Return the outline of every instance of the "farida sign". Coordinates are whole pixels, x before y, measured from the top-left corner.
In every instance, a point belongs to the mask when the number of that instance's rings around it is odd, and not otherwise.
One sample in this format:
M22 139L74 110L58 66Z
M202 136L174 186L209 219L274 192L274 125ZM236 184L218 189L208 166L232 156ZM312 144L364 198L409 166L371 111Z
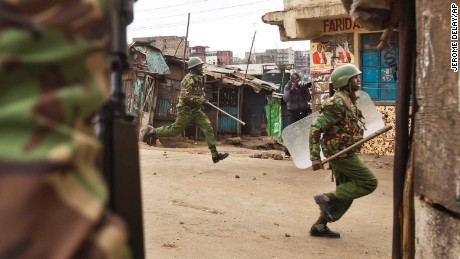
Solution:
M335 32L339 32L350 31L361 28L361 26L350 18L338 18L334 19L331 19L323 20L323 33Z

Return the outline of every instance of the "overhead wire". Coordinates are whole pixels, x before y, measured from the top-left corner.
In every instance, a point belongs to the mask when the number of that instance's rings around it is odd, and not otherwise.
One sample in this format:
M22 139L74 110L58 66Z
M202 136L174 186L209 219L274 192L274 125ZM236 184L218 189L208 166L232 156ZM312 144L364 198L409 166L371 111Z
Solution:
M163 6L159 7L146 9L142 10L134 10L137 12L142 12L154 10L169 8L174 7L186 5L202 2L205 2L209 0L201 0L197 1L190 2L174 5L167 6Z
M253 15L263 12L276 11L272 9L267 9L265 10L260 10L246 13L234 14L227 16L222 16L215 18L208 18L189 22L191 24L203 23L207 22L223 20L241 17ZM127 29L130 31L135 31L153 29L167 28L172 27L181 26L186 24L186 22L177 22L175 23L160 24L149 26L129 28Z
M252 5L267 2L271 1L269 0L263 0L265 1L261 1L249 3L238 5L223 7L211 9L203 10L195 12L191 12L191 14L202 13L206 12L222 10L232 8L238 7ZM184 15L189 14L187 13L184 13L180 14L172 15L157 17L152 18L137 20L139 19L135 19L134 22L138 22L142 21L153 20L159 19L172 17Z

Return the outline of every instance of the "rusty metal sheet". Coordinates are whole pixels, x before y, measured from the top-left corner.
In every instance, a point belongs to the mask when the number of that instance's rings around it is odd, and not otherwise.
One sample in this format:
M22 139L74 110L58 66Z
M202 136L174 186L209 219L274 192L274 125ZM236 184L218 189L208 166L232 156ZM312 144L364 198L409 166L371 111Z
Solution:
M171 74L169 68L164 59L160 51L159 51L155 48L148 46L133 46L132 48L136 51L145 55L145 60L147 67L147 71L144 72L155 74L163 75L167 74Z
M263 89L270 91L274 91L279 89L278 85L258 79L250 75L246 75L242 73L236 72L236 70L226 69L208 65L204 74L215 79L216 80L220 79L222 84L235 86L238 87L245 85L253 88L254 92L258 93Z
M235 70L227 69L219 67L211 66L212 65L207 65L205 69L206 71L219 73L226 74L231 74L235 73Z
M255 84L259 85L266 86L273 89L274 90L279 90L280 86L276 84L269 82L261 80L257 78L255 78L251 81Z
M215 79L219 79L224 77L224 74L219 73L210 71L205 71L205 73L204 74L214 78Z
M238 79L227 78L223 78L222 81L222 83L227 85L242 86L243 84L244 83L237 80Z

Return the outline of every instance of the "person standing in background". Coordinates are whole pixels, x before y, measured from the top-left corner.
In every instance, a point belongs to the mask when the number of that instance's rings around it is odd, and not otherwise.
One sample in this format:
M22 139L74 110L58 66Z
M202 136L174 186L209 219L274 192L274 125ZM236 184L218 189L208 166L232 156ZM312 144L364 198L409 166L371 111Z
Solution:
M287 109L289 113L288 122L288 126L295 122L311 114L311 110L309 102L311 99L310 89L312 84L300 80L299 74L293 73L290 80L289 80L284 89L283 99L287 104ZM285 158L289 158L290 154L287 148L285 150Z

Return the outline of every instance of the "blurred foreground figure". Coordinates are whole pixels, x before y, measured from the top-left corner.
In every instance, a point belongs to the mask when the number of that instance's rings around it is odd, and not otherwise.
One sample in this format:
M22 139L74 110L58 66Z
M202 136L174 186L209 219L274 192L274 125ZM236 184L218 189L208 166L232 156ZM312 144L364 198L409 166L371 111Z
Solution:
M0 230L0 258L122 258L128 255L126 229L123 221L106 210L107 189L97 166L100 153L100 143L93 133L92 118L104 103L107 96L110 66L107 58L110 36L109 1L87 1L79 0L57 1L29 0L0 0Z

